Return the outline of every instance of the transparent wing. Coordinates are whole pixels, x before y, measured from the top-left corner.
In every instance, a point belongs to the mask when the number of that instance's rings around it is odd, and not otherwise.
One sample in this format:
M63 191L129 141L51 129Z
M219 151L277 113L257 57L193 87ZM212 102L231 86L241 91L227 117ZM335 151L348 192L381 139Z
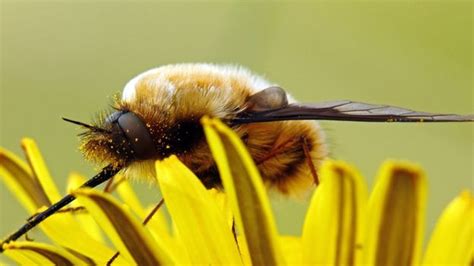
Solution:
M230 121L235 124L289 120L328 120L351 121L374 122L474 122L474 115L440 114L414 111L409 109L385 105L379 105L350 101L334 101L312 104L290 104L278 109L255 112L242 112L235 118Z

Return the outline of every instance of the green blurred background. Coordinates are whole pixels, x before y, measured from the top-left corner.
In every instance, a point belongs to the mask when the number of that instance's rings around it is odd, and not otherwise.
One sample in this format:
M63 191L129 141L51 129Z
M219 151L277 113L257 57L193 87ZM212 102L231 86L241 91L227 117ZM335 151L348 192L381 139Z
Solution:
M25 1L3 1L1 7L1 46L0 145L21 155L19 140L25 136L33 137L38 142L52 173L63 192L68 172L75 170L90 176L97 170L82 158L77 148L77 128L60 120L61 116L88 122L97 111L108 107L113 93L119 92L130 78L146 69L166 64L185 62L205 62L241 64L279 84L299 99L308 102L338 99L347 99L404 106L427 111L440 112L473 113L472 44L473 3L467 2L410 3L406 2L374 3L254 3L218 2L208 3L94 2L66 3L55 1L38 3ZM428 174L429 191L427 211L427 231L431 232L436 219L446 204L464 188L473 188L473 124L379 124L327 122L322 124L327 131L333 157L355 164L371 186L380 163L387 158L400 158L420 163ZM274 195L273 202L280 232L287 234L300 234L307 201L297 202ZM27 214L2 183L0 189L0 238L22 225ZM160 199L155 190L138 184L137 188L145 201L151 203Z

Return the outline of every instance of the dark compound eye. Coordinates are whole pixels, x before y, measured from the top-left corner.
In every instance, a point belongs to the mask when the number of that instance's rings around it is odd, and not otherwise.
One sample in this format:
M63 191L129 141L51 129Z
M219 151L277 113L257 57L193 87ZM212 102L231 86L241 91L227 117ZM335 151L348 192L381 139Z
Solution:
M147 128L141 119L141 118L132 112L120 112L117 117L114 117L119 127L128 141L133 151L134 157L138 159L149 159L157 153L151 136Z

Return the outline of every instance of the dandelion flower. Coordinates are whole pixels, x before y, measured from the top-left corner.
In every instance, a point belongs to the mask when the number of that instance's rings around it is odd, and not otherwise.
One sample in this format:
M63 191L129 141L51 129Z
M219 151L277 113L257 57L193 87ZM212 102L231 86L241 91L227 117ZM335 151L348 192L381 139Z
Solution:
M76 173L69 177L69 191L78 198L72 207L83 207L86 211L72 212L63 211L53 215L38 225L52 242L18 241L5 244L3 254L19 264L62 265L106 264L114 257L113 264L122 265L196 264L271 265L298 264L353 265L405 265L451 263L466 265L473 262L474 246L474 197L466 190L451 202L442 214L423 255L422 249L427 189L425 173L417 166L408 162L388 161L381 166L374 189L369 196L364 180L352 166L344 162L328 160L320 168L320 185L313 193L301 236L284 236L278 234L267 194L256 167L238 136L218 120L203 119L205 133L223 182L225 195L215 190L206 190L197 177L174 156L156 163L157 181L171 218L171 225L163 216L162 210L158 211L146 226L141 223L149 211L138 199L130 185L124 180L116 181L118 198L102 191L84 188L76 189L85 179ZM61 197L34 141L26 138L21 142L28 158L27 164L11 152L0 148L0 178L32 216Z

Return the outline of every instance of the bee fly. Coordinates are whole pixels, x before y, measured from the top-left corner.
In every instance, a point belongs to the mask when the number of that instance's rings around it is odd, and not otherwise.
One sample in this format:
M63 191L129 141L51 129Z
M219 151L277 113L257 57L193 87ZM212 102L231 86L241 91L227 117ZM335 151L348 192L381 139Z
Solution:
M125 87L121 97L114 102L114 112L99 117L93 126L68 119L63 120L82 126L86 131L81 134L81 149L86 159L103 166L103 170L85 183L82 187L94 187L108 180L120 171L128 178L142 178L151 180L155 178L154 162L174 154L195 173L207 188L221 187L221 183L217 169L206 141L200 121L201 117L206 116L219 118L230 126L242 139L255 162L265 183L284 194L296 194L317 183L317 170L328 153L323 130L314 120L329 120L375 122L474 122L474 115L438 114L414 111L403 108L350 101L338 101L310 104L300 104L281 88L241 67L222 66L207 64L178 64L159 67L145 72L132 79ZM32 218L16 232L8 237L2 244L15 240L55 212L74 200L74 196L68 195L61 200Z

